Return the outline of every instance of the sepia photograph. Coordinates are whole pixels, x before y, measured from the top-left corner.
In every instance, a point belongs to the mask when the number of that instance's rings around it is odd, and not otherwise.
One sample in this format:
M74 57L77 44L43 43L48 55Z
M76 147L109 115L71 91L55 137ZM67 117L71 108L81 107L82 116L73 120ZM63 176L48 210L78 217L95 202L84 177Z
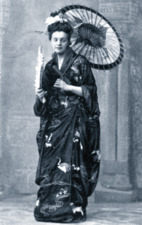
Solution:
M142 216L142 71L142 0L77 0L29 0L0 0L0 225L23 225L50 224L111 225L142 225Z

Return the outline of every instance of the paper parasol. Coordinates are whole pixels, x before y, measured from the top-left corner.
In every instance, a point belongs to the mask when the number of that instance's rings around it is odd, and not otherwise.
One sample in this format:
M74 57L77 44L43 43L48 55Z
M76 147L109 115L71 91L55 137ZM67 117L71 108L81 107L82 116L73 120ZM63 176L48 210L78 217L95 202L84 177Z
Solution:
M122 41L118 33L112 24L102 15L98 12L90 8L84 6L78 5L72 5L64 7L60 10L64 15L65 19L66 17L70 24L74 28L74 32L71 39L72 44L71 46L74 51L78 54L80 54L86 57L90 63L91 67L102 70L106 70L111 69L115 67L120 64L124 55L124 50Z

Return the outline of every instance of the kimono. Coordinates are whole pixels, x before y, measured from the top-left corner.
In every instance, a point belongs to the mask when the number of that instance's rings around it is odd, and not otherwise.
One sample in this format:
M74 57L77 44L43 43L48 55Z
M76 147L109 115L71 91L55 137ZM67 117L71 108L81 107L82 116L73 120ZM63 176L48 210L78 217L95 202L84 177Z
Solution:
M37 194L38 204L34 210L34 216L37 221L70 223L75 222L80 222L85 220L86 216L87 197L92 194L96 186L98 178L100 162L96 153L99 149L100 129L99 117L100 113L99 109L96 83L89 64L86 58L80 55L76 57L76 53L69 47L67 50L60 72L64 73L70 62L74 61L65 74L64 79L72 85L82 87L82 97L69 92L62 91L58 88L53 87L56 79L61 77L53 70L53 66L58 66L57 56L55 54L51 61L46 64L42 77L42 87L44 91L47 91L46 98L46 103L43 104L37 96L34 106L35 115L40 117L40 129L37 135L37 141L39 153L39 161L38 163L35 182L40 186L39 190ZM82 206L83 213L79 212L73 212L74 207L79 207Z

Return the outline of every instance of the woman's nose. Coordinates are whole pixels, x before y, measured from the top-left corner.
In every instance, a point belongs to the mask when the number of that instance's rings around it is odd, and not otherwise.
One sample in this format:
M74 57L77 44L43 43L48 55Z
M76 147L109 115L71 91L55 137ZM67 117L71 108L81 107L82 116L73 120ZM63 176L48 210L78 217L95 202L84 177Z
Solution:
M61 45L61 40L58 40L58 45Z

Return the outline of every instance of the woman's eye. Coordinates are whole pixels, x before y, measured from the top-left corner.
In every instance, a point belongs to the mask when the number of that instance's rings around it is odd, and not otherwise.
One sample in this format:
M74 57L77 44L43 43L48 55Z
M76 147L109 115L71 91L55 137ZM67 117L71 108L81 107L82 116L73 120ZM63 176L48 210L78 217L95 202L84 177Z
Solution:
M57 40L57 38L54 38L55 43Z

